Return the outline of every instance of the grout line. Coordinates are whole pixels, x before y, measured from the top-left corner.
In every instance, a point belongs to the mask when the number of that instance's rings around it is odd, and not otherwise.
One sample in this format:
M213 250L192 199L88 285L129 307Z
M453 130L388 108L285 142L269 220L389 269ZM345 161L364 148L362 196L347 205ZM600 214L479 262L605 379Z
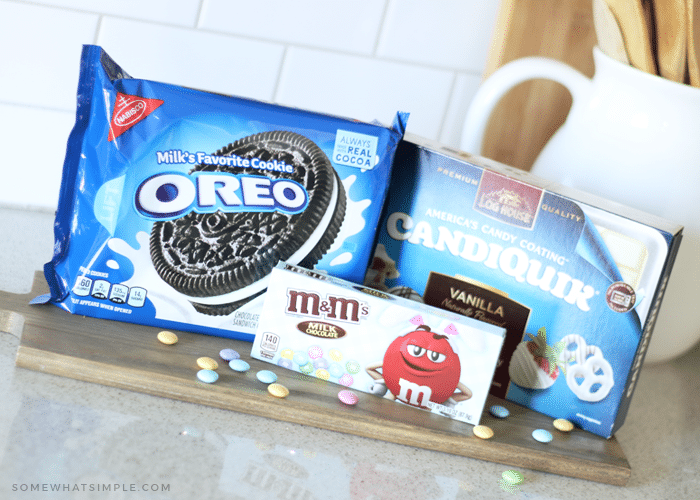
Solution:
M272 102L277 104L279 99L279 91L284 70L286 66L287 61L287 57L289 49L289 46L285 44L283 50L283 52L278 72L276 81L273 89L272 96Z
M103 14L100 14L98 19L94 37L93 42L94 45L99 45L99 38L101 33L104 16Z
M197 14L194 27L196 29L201 29L202 24L204 15L208 1L209 0L200 0L199 8Z
M455 98L455 94L457 86L457 80L460 72L454 71L452 77L452 82L449 90L447 93L447 97L444 108L441 113L441 119L440 124L437 131L438 142L442 136L446 126L446 121L448 116L448 112Z
M34 110L55 112L75 114L76 110L75 108L68 109L64 108L59 108L46 106L20 102L15 102L3 100L0 99L0 105L5 105L9 106L18 107L29 108ZM76 76L76 90L78 84Z
M382 38L386 22L387 14L391 0L385 0L384 7L380 19L379 27L372 52L372 57L376 58L379 47L380 42Z

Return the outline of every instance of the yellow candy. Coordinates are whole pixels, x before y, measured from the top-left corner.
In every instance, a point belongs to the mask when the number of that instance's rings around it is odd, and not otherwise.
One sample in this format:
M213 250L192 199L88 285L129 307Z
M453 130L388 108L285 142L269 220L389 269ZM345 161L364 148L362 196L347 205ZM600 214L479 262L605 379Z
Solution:
M286 387L282 385L277 383L273 383L268 386L268 392L273 396L279 398L284 398L289 395L289 391Z
M218 367L218 363L213 359L209 357L201 357L197 359L197 364L200 368L210 370L216 370Z
M490 439L494 434L493 430L490 427L482 425L476 425L473 429L474 435L482 439Z
M573 423L565 419L559 419L553 420L553 423L554 427L560 431L564 432L568 432L572 431L574 427Z
M343 358L342 354L339 350L335 349L331 349L329 352L329 356L332 360L336 362L340 362Z
M294 355L294 351L290 349L283 349L280 354L281 357L287 359L293 359Z
M160 342L164 344L169 345L175 344L178 340L177 335L171 332L167 331L162 331L158 333L157 338Z
M327 370L323 369L317 369L315 373L316 377L323 380L327 380L326 381L330 379L330 374Z

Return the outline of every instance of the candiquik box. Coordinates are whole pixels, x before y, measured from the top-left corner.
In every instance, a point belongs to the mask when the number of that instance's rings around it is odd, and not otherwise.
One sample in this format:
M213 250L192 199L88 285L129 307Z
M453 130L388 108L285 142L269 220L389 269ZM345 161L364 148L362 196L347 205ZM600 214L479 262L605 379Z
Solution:
M505 333L504 328L332 277L328 275L287 264L281 263L271 273L260 322L251 351L252 357L292 370L353 389L389 398L407 406L429 411L472 424L478 424L487 397Z
M681 237L682 226L561 186L553 185L526 172L445 148L411 135L399 145L375 254L364 283L379 290L403 295L505 328L507 332L490 393L556 418L567 418L585 430L609 438L623 423Z

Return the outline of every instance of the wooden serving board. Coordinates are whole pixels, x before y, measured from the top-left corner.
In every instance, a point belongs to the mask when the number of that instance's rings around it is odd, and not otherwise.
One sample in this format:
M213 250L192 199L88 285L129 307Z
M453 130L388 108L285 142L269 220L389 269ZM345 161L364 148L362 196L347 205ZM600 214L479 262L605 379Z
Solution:
M164 346L157 339L157 328L72 315L53 305L28 305L31 299L48 291L43 276L37 272L33 292L25 295L0 292L0 331L13 334L21 338L15 363L18 367L179 400L401 444L535 470L616 485L625 485L631 474L631 468L615 438L608 440L577 429L570 433L562 433L552 428L552 419L509 402L490 398L486 405L500 404L508 408L512 415L501 421L485 411L481 423L494 429L495 436L488 441L473 436L471 425L401 405L373 395L358 393L360 400L356 406L346 406L336 398L341 386L277 367L272 368L291 393L284 399L273 398L255 375L260 369L271 369L271 365L250 357L251 343L178 331L179 343ZM219 381L210 385L197 381L196 358L203 356L218 358L219 351L225 347L234 348L251 366L251 370L243 374L232 371L223 361L218 369ZM537 428L550 429L555 439L547 444L538 443L530 435Z
M488 78L496 69L513 60L529 56L543 56L566 63L589 77L594 73L592 50L597 41L593 21L592 0L501 0L492 42L483 78ZM509 91L494 109L484 135L481 155L524 170L529 170L542 148L565 120L572 102L569 92L561 85L552 81L536 79L518 85Z

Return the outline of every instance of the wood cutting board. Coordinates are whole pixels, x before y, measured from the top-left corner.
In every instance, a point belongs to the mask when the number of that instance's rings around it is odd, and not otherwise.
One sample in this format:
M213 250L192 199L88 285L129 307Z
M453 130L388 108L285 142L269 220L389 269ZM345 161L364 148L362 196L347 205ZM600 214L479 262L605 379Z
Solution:
M48 288L41 274L36 273L33 292L25 295L0 292L0 332L12 333L21 339L15 363L19 367L119 388L290 422L416 447L572 477L616 485L626 485L632 470L615 437L608 440L578 429L566 434L552 428L552 419L509 402L490 397L486 405L500 404L508 408L512 415L500 421L485 411L481 423L492 428L496 436L487 441L474 437L471 425L412 408L369 394L358 393L360 400L356 406L346 406L336 398L341 386L280 368L275 370L281 383L291 391L286 399L277 399L267 393L266 386L256 379L256 372L273 366L250 357L251 343L178 331L179 342L170 346L161 344L156 337L160 329L138 325L72 315L53 305L29 305L30 299L47 292ZM234 372L223 361L217 371L221 378L213 385L198 382L196 359L202 356L217 358L220 350L225 347L234 348L252 367L246 374ZM550 429L555 439L547 444L536 442L530 434L537 428Z
M592 0L502 0L499 11L484 76L486 78L502 65L516 59L529 56L543 56L565 62L590 78L594 74L592 50L597 42L593 23ZM513 88L495 108L485 132L481 155L524 170L529 170L544 145L564 121L572 102L569 92L560 84L550 81L538 79L523 83Z

